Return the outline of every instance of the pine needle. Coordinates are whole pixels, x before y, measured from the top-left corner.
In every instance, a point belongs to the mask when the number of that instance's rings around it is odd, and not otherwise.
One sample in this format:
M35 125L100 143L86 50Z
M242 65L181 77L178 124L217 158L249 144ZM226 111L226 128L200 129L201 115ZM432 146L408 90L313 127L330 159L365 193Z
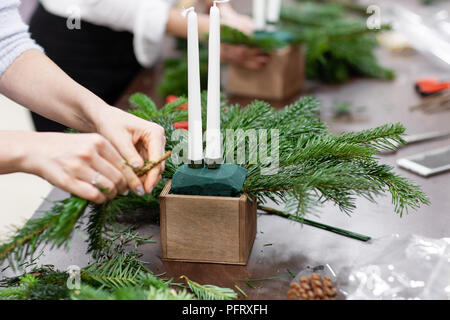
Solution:
M185 276L181 276L180 278L185 280L187 284L191 291L195 294L198 299L203 300L227 300L236 299L237 295L235 291L229 288L224 288L212 285L202 285L189 279L189 278Z

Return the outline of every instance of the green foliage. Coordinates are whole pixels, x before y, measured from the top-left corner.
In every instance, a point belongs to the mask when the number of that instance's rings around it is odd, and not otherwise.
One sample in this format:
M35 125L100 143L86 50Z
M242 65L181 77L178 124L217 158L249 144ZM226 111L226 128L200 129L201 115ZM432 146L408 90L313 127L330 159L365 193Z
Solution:
M366 27L365 20L355 17L351 18L347 16L343 6L338 4L323 4L308 2L288 7L283 7L281 11L282 26L292 32L295 37L294 42L303 43L306 47L306 54L307 74L308 78L329 82L345 82L352 76L363 76L384 79L394 79L394 72L379 65L373 51L379 46L374 35L380 30L391 29L385 25L379 30L371 30Z
M421 3L425 5L429 5L434 4L440 1L441 0L420 0Z
M260 49L266 52L270 52L276 49L281 47L286 46L286 43L274 37L268 36L257 37L255 36L250 36L236 29L226 25L221 25L221 42L225 43L237 45L242 45L246 46Z
M307 78L334 83L344 83L354 76L360 76L390 80L394 78L395 74L393 70L382 67L378 62L374 52L378 45L376 38L376 32L390 29L389 25L383 25L380 30L371 30L367 28L365 21L367 17L366 8L348 0L322 0L317 2L298 0L299 3L295 3L281 9L281 20L279 27L292 33L294 37L291 43L301 43L305 45L306 53ZM165 61L164 75L159 87L159 91L162 96L173 94L178 96L187 94L187 62L186 45L178 45L182 53L179 58L170 58ZM222 42L235 45L244 45L270 52L287 44L268 33L261 37L256 35L249 36L234 28L222 24L221 38ZM202 90L206 90L208 66L208 50L205 44L200 45L200 63L201 85ZM349 16L347 12L356 13L362 16Z
M235 291L229 288L224 288L212 285L202 285L198 283L191 280L185 276L180 277L185 280L189 287L191 291L195 294L198 299L203 300L227 300L236 299L237 295Z
M4 289L0 289L0 300L52 300L69 299L69 291L66 285L68 274L64 272L55 271L53 266L49 265L46 265L39 268L35 267L29 272L17 277L7 278L0 280L0 288L6 288Z
M315 98L305 97L281 110L277 110L265 102L255 101L246 107L222 103L222 128L224 135L227 129L258 130L268 131L267 140L268 155L273 151L279 153L279 168L270 175L264 175L262 170L269 165L251 163L248 155L240 165L249 169L243 192L263 204L269 199L285 204L294 217L302 217L325 202L335 203L343 212L349 213L355 210L355 197L363 197L375 202L375 197L387 192L391 194L395 211L401 215L410 208L416 209L421 205L430 202L419 186L393 172L393 168L379 163L375 156L379 151L396 148L394 143L402 143L405 128L400 124L391 124L357 132L349 132L338 135L331 134L326 125L317 118L319 103ZM167 179L172 177L178 167L170 157L166 162L166 168L163 179L150 195L142 197L132 194L118 197L101 205L95 205L76 197L57 202L42 218L31 220L22 228L17 230L8 242L0 246L0 263L9 258L10 266L23 266L27 258L32 258L40 246L61 247L68 245L80 218L86 215L89 251L95 259L93 263L80 271L84 286L77 294L65 288L66 274L47 267L28 272L37 279L37 283L16 277L0 281L0 287L6 287L0 294L0 298L53 299L77 298L82 299L92 297L114 299L123 298L192 298L184 292L173 293L171 287L180 285L155 275L143 265L137 252L137 247L152 240L141 237L132 226L126 227L116 221L121 217L130 218L143 209L154 223L153 215L148 215L149 207L158 212L158 197ZM165 129L168 149L173 149L179 143L171 136L175 131L173 124L174 120L187 120L187 113L177 107L186 102L183 97L157 111L151 100L141 94L132 96L131 101L135 108L131 112L143 118L161 124ZM189 287L199 299L233 298L236 294L233 290L209 285L200 285L185 278ZM234 155L244 144L247 156L251 147L247 140L234 139L231 151ZM271 129L278 133L279 147L272 146ZM206 98L205 92L202 97L203 104ZM139 289L134 294L130 288Z
M29 220L24 227L17 229L9 242L5 243L0 246L0 262L8 258L11 266L14 266L16 261L23 261L30 256L31 259L41 245L50 244L51 248L65 246L69 244L69 240L77 222L83 214L89 202L77 197L72 197L62 201L56 202L52 208L41 218Z
M99 288L95 288L88 286L83 286L80 290L76 290L71 295L72 300L194 300L194 296L185 290L177 291L173 290L166 290L153 287L146 289L143 288L129 287L118 288L110 291Z
M19 284L16 286L12 286L0 291L0 300L21 300L30 299L30 291L36 286L37 282L36 278L32 275L26 274L19 278Z

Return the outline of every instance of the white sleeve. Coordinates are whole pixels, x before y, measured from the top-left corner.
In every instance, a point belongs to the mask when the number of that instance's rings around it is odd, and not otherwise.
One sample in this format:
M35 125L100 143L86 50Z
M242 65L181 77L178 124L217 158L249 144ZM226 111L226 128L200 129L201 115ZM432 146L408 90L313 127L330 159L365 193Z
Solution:
M15 60L24 52L31 49L36 49L42 51L42 48L37 45L30 37L28 31L28 27L22 20L19 14L18 8L19 4L19 0L0 0L0 77L4 73Z
M158 58L162 42L165 34L169 11L172 6L174 1L170 0L41 0L42 5L50 12L57 15L65 17L73 17L79 14L82 20L95 24L105 26L118 31L128 31L134 33L134 49L137 59L142 66L151 66Z

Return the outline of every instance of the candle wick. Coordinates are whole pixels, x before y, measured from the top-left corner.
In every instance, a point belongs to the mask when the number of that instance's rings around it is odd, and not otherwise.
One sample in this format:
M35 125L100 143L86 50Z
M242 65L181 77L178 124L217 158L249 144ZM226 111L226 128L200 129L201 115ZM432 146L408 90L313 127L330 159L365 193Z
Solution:
M231 0L215 0L213 3L216 8L217 6L217 4L226 3L230 1Z
M183 7L183 10L181 14L184 17L186 17L187 14L192 11L193 13L195 10L195 8L194 7L190 7L186 9L186 8Z

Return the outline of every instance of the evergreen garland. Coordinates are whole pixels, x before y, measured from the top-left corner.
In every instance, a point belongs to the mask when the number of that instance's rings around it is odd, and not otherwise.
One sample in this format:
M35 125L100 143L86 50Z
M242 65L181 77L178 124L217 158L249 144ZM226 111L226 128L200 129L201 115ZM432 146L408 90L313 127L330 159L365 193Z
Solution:
M275 175L261 176L262 165L250 164L248 156L240 165L249 169L243 192L263 205L269 198L278 203L286 203L292 217L302 217L324 202L332 202L348 214L355 208L355 198L361 196L375 202L376 196L386 192L391 194L395 211L401 215L410 208L415 209L430 202L418 185L394 173L392 167L380 164L375 156L379 151L395 148L395 143L403 143L404 127L400 124L385 125L373 129L336 135L330 134L326 125L317 118L319 103L315 98L303 98L281 110L277 110L265 102L255 101L244 108L222 102L222 128L224 135L227 129L258 130L278 129L279 135L279 156L280 169ZM178 166L169 157L163 179L150 195L139 197L133 194L118 197L101 205L95 205L77 197L72 197L58 202L41 218L29 220L24 227L17 230L10 240L0 246L0 262L9 260L10 267L20 267L39 252L44 244L51 248L68 246L75 228L81 227L77 222L83 217L87 217L86 231L88 235L89 251L95 259L94 263L82 270L83 288L77 293L61 288L58 298L105 298L107 293L110 298L128 297L169 298L192 298L186 293L172 292L172 281L155 277L144 265L135 251L127 251L126 246L133 242L136 249L141 244L152 240L142 238L131 228L125 228L116 221L121 215L128 216L142 209L154 208L157 215L159 202L158 197L164 185L174 174ZM0 297L32 298L32 292L39 292L34 296L50 297L56 286L65 286L63 273L47 269L26 274L21 278L1 280L0 285L8 288L0 292ZM174 121L187 120L187 112L179 107L187 102L184 97L157 110L153 102L143 94L134 94L130 100L133 114L160 124L165 128L168 149L173 150L179 142L172 139ZM213 287L198 285L188 281L188 285L198 299L216 297L210 293ZM233 141L234 152L243 141ZM202 104L206 106L206 92L202 96ZM131 288L142 288L133 295ZM271 137L269 133L267 144L271 145ZM146 170L151 170L153 164L149 163ZM30 274L37 279L37 283L31 278ZM248 154L248 143L244 141Z

